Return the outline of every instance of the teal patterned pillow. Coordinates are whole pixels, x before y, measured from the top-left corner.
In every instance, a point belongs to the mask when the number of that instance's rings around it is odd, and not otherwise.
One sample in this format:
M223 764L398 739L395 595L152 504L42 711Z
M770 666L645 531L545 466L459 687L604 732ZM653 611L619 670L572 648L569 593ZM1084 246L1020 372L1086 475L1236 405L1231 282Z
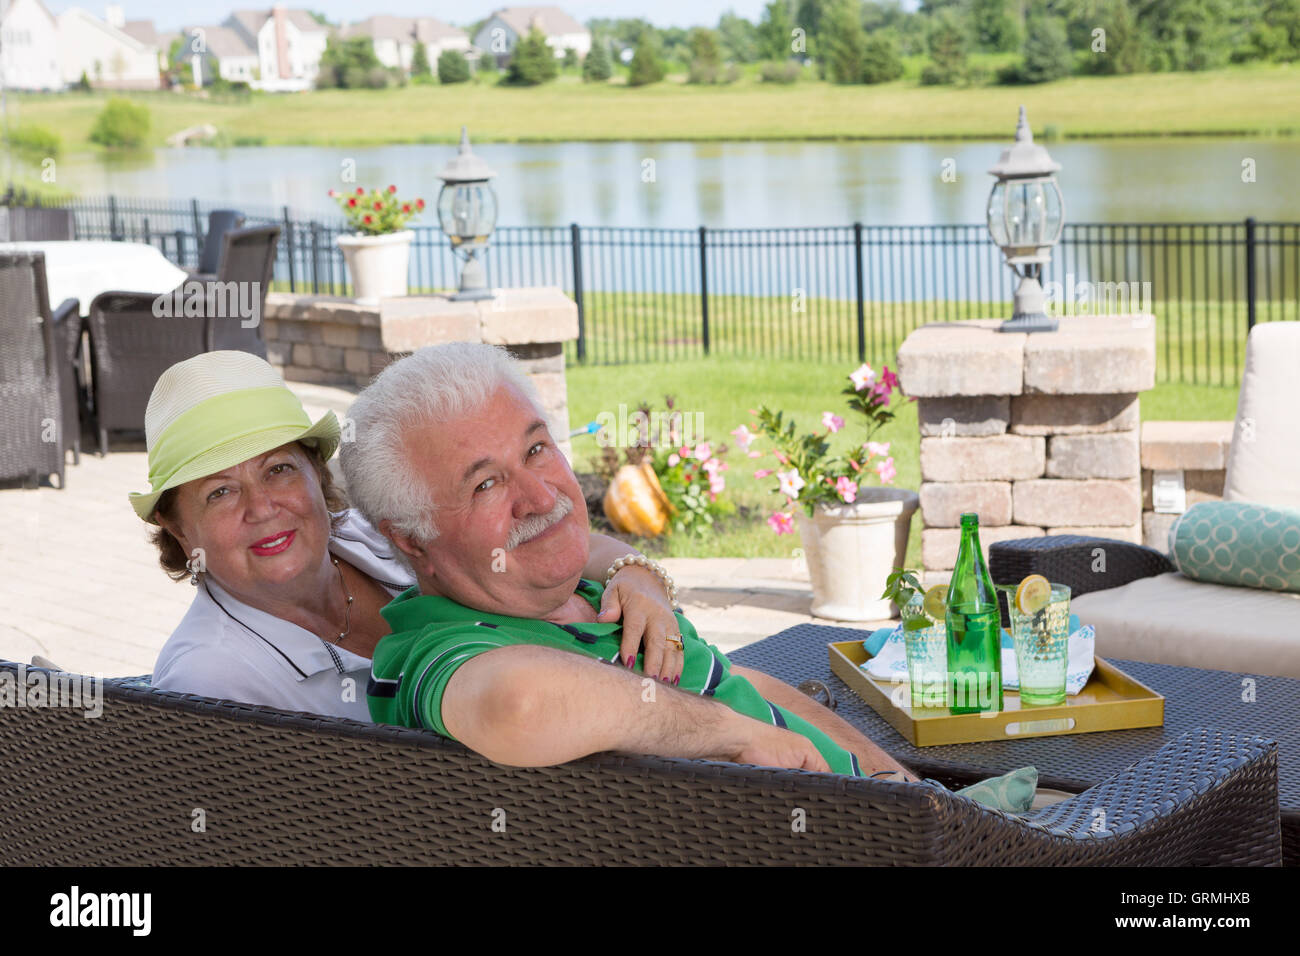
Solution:
M1280 591L1300 592L1300 512L1254 504L1224 501L1198 503L1187 510L1172 526L1169 533L1169 554L1177 569L1191 579L1222 584Z
M1035 767L1027 766L955 791L960 794L990 807L1013 813L1024 813L1031 808L1036 792L1038 773Z

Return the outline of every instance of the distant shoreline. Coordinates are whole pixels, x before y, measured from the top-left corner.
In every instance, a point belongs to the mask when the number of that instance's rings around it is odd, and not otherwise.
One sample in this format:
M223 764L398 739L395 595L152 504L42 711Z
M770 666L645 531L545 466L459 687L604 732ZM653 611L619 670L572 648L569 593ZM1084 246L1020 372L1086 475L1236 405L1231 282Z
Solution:
M923 87L907 80L876 86L839 86L814 80L781 87L746 79L727 86L691 86L671 81L635 89L611 85L586 85L571 76L537 88L509 88L477 83L405 87L386 90L332 90L220 100L166 92L123 93L149 106L152 122L146 147L164 147L167 136L191 126L210 122L219 132L215 146L357 146L454 144L464 123L474 142L534 144L565 142L843 142L1012 141L1019 104L1025 104L1036 138L1043 141L1157 138L1294 138L1300 135L1300 66L1268 65L1192 73L1139 74L1114 77L1073 77L1041 86ZM103 150L89 141L90 129L110 92L11 95L10 125L42 125L60 135L64 154Z

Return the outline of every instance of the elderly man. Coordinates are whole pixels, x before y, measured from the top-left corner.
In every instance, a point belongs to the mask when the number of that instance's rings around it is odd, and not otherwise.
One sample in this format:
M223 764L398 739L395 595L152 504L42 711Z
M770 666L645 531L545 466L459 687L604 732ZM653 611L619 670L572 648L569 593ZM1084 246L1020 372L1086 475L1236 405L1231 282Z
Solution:
M774 677L732 664L679 614L681 650L657 648L620 660L620 625L599 620L601 583L580 578L589 547L586 504L571 468L552 437L532 384L505 351L493 346L460 343L426 348L390 365L351 407L356 441L344 443L341 460L352 502L399 549L419 582L382 610L392 630L375 648L369 692L371 715L380 722L433 729L501 764L520 766L552 765L607 750L866 775L891 772L916 779L852 726Z

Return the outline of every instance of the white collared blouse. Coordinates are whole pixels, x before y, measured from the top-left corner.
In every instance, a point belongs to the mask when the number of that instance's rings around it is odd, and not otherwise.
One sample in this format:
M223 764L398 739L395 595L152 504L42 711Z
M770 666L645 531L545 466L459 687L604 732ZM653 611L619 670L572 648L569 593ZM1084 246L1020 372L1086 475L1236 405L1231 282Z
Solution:
M204 575L189 610L161 650L154 669L152 685L159 689L370 722L366 691L372 660L326 642L302 627L242 603ZM374 578L394 596L416 583L412 573L394 557L392 545L355 510L348 509L331 534L328 550Z

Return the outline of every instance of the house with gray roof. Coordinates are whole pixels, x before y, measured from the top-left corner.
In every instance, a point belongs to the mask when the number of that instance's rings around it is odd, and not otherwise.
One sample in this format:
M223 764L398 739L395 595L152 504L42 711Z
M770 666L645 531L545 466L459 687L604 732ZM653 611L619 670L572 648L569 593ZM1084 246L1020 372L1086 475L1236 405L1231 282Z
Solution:
M409 72L416 47L422 43L430 66L436 68L438 57L446 50L456 50L464 54L471 55L472 47L468 33L433 17L402 17L387 15L375 15L345 27L340 33L343 38L362 36L371 38L376 56L385 67L398 67Z
M562 58L567 50L573 49L581 60L590 52L592 41L590 32L571 16L557 6L518 6L495 10L474 35L473 44L484 55L494 56L502 67L508 62L519 40L535 26L542 32L557 58Z
M250 83L254 88L277 92L306 90L314 87L321 57L332 28L316 21L305 9L291 9L278 5L269 9L234 10L221 25L231 30L256 54L258 78Z

